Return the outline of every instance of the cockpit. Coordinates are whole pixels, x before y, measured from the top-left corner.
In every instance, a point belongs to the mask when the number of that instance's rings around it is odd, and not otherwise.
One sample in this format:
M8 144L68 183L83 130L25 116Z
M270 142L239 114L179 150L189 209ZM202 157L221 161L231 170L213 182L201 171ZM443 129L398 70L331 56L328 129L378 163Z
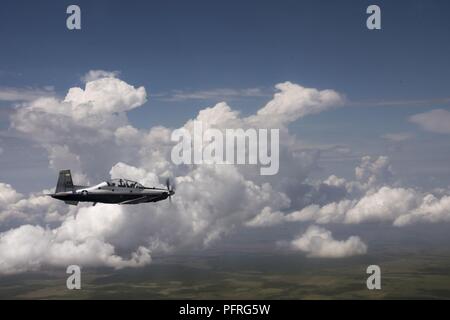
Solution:
M126 179L113 179L111 180L106 182L108 186L115 187L134 188L144 188L143 185L135 181L130 180Z

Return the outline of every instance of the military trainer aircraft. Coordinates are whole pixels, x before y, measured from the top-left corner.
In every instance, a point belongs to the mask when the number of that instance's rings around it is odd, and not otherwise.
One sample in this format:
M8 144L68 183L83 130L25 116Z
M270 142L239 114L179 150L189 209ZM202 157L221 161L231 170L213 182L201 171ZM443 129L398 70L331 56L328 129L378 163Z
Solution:
M72 178L70 170L62 170L59 173L56 189L54 194L48 194L53 198L61 200L70 205L78 205L78 202L93 202L93 206L98 203L121 204L135 204L151 202L155 202L167 199L171 200L171 196L175 193L174 189L170 184L169 178L166 181L166 189L150 187L145 187L137 182L126 179L113 179L109 181L102 182L93 186L79 186L73 184Z

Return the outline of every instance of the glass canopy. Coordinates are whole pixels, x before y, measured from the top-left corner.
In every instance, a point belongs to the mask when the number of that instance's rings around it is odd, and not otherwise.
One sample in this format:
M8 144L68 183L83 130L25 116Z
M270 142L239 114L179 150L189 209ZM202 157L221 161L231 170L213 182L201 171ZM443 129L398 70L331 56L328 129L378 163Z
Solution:
M108 186L122 187L135 188L143 188L143 185L135 181L130 180L126 179L113 179L109 181L107 181Z

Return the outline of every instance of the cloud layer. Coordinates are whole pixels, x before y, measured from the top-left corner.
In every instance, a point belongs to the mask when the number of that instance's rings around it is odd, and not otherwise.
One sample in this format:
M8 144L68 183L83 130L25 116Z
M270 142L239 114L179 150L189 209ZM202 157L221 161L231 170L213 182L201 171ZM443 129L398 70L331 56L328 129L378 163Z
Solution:
M69 207L41 194L26 196L20 195L8 185L2 183L1 214L4 232L0 236L0 272L9 273L36 269L45 265L58 266L71 262L86 265L101 265L114 267L139 266L150 262L150 253L177 250L183 248L208 246L230 232L266 207L278 210L290 206L290 200L282 190L276 190L271 183L260 178L254 167L226 165L174 166L170 159L170 151L174 144L170 139L171 129L163 127L154 127L148 130L135 129L128 121L126 112L145 103L147 98L145 89L134 87L117 78L116 74L94 71L85 76L86 84L84 88L72 87L62 101L52 97L42 97L21 105L11 117L11 128L24 134L47 150L50 166L56 170L69 167L73 170L75 183L88 183L101 171L109 167L111 177L126 177L151 186L161 186L161 178L171 176L175 178L178 189L172 205L165 203L130 206L98 205L94 207ZM219 129L265 125L266 118L276 113L277 117L270 126L286 125L295 119L279 117L277 111L269 104L264 114L243 118L224 102L200 111L196 118L187 121L183 128L190 131L194 120L202 121L205 127L214 127ZM340 100L339 93L327 98L331 91L320 92L289 83L279 86L280 92L276 94L277 105L296 114L296 118L331 107L331 99ZM288 151L293 142L289 141L284 150L293 168L297 167L300 181L306 177L306 165L295 165L303 154ZM21 254L15 254L18 247Z
M363 157L355 170L355 178L352 182L334 175L323 181L312 182L307 178L316 167L321 151L305 147L301 140L289 133L288 124L301 118L340 106L345 100L343 95L333 90L321 90L287 82L277 84L274 96L253 115L242 116L224 101L200 110L197 115L186 121L182 128L192 132L194 121L202 121L203 127L224 130L228 128L280 128L280 172L275 176L260 176L258 166L238 165L174 165L170 159L171 150L175 143L170 139L173 128L158 126L147 129L134 128L127 119L127 112L146 103L148 97L145 88L132 86L117 78L118 73L95 70L84 76L85 86L70 88L63 100L50 96L43 96L18 106L11 118L11 128L24 135L47 151L49 164L56 172L70 167L76 184L96 183L108 174L113 178L125 177L149 186L161 186L166 177L172 177L178 186L172 205L166 202L128 206L106 205L72 207L45 196L50 189L24 196L5 183L0 183L0 273L16 273L52 266L63 266L74 263L89 266L106 266L116 268L143 266L151 262L151 255L207 247L243 226L249 228L258 228L299 221L311 221L318 224L335 223L355 224L372 221L391 221L398 226L421 222L449 221L449 200L445 194L439 198L410 188L397 186L388 157ZM345 257L366 252L367 246L356 236L343 241L335 240L327 230L314 226L300 237L292 240L292 247L315 257Z
M450 199L448 190L444 190L444 194L438 195L417 190L413 188L396 187L388 184L393 178L389 159L385 157L374 159L363 157L360 164L355 169L355 180L351 182L333 175L321 183L345 191L345 195L341 200L328 202L322 206L314 203L305 206L301 209L287 213L279 211L273 211L268 207L264 208L258 215L245 224L250 227L265 227L297 221L305 222L310 221L320 224L342 223L347 224L357 224L371 222L390 222L395 226L399 227L421 222L432 223L450 221Z

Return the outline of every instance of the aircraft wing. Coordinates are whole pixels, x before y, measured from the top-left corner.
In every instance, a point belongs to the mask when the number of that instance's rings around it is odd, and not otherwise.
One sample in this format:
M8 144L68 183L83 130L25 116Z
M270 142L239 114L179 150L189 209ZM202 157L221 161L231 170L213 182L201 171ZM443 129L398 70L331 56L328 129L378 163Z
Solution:
M140 203L140 201L148 197L147 196L147 195L134 199L130 200L128 200L118 203L121 204L136 204Z

